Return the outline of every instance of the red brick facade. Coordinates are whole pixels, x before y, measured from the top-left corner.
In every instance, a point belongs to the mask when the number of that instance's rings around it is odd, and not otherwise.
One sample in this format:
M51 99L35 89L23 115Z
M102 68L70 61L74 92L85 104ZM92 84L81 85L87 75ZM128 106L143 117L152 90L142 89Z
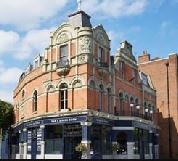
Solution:
M163 158L169 158L171 157L169 152L171 152L173 159L178 158L178 153L177 149L178 145L178 132L177 134L178 123L178 74L177 76L178 70L178 59L177 54L173 54L168 56L168 58L162 59L157 58L153 60L150 59L150 55L147 53L145 53L139 57L139 69L150 76L153 84L157 92L157 108L159 109L158 122L160 129L160 157ZM169 148L169 145L171 145L171 148ZM169 120L170 122L170 128L169 125ZM170 115L170 120L169 117L169 113ZM169 136L170 133L170 138Z
M156 92L152 84L149 76L138 70L137 62L132 52L132 45L126 41L122 42L115 56L110 56L110 41L108 36L102 25L93 28L89 21L89 16L81 10L69 16L69 22L63 24L55 31L50 35L50 45L45 51L44 56L40 56L36 57L33 63L21 76L18 84L14 92L14 104L16 117L16 121L14 128L18 136L22 135L21 131L28 132L31 128L25 127L29 122L34 129L44 129L47 125L34 128L32 123L39 119L45 119L57 117L62 118L68 116L76 117L82 115L87 115L88 122L77 122L82 126L82 138L85 143L90 144L91 141L87 137L89 128L83 125L99 124L103 130L106 122L110 129L110 145L118 141L119 134L125 132L124 135L129 138L125 140L124 147L128 154L123 156L130 158L159 158L158 154L159 148L157 141L158 129L156 115L157 111L156 104ZM26 142L28 137L24 140L19 140L23 145L27 146ZM41 146L42 157L45 158L44 153L44 146ZM24 150L24 157L27 157L26 150Z

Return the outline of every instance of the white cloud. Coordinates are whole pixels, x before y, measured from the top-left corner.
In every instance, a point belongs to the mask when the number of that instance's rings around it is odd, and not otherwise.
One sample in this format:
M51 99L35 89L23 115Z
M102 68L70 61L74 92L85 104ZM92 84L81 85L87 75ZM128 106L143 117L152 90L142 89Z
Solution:
M20 68L14 67L7 68L2 60L0 60L0 100L6 101L9 102L11 102L12 104L13 100L13 90L19 79L19 78L23 71Z
M21 37L18 33L11 31L6 32L2 30L0 30L0 38L1 36L0 43L0 55L10 54L12 56L17 59L22 60L29 58L33 58L33 56L38 54L39 53L43 53L45 48L48 47L50 39L50 32L55 30L54 26L53 28L47 29L36 30L32 30L26 33L26 35L22 36Z
M120 32L116 31L118 32L114 31L110 30L112 31L108 31L107 33L109 37L109 38L111 41L112 42L119 41L117 40L122 40L123 39L125 34L123 33L125 32Z
M0 61L0 74L3 70L3 67L4 63L1 59Z
M19 47L16 51L14 55L14 57L21 60L31 57L31 58L39 53L44 53L45 48L49 46L50 36L50 32L55 30L53 29L55 28L49 28L51 29L34 30L30 31L23 37L19 43Z
M15 26L24 30L25 29L30 29L36 27L37 27L41 24L40 23L56 15L61 9L65 7L65 6L69 0L12 0L1 0L0 3L0 24L10 25Z
M20 69L16 67L6 68L5 67L1 69L4 69L0 71L0 85L6 85L17 83L19 78L23 71Z
M10 51L17 46L17 44L20 38L18 34L12 31L6 32L2 30L0 30L0 55L1 55L5 52Z
M13 101L13 92L11 90L3 89L4 90L0 89L0 100L6 101L12 103Z
M87 11L91 14L96 13L103 16L108 17L112 17L116 18L126 16L130 16L137 15L143 12L145 9L148 3L148 0L111 0L85 0L83 3L82 8L86 11Z

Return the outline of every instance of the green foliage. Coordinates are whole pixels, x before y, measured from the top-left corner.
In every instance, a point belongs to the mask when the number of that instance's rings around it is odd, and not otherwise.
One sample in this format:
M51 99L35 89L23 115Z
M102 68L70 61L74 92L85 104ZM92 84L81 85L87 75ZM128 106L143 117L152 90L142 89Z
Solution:
M87 147L83 144L81 143L79 144L75 147L75 149L78 153L79 152L83 153L87 151Z
M120 148L118 144L112 144L112 149L114 152L118 152L116 151Z
M0 128L1 130L2 128L3 134L8 130L9 130L10 127L13 123L14 119L14 115L13 108L12 104L2 101L0 101Z

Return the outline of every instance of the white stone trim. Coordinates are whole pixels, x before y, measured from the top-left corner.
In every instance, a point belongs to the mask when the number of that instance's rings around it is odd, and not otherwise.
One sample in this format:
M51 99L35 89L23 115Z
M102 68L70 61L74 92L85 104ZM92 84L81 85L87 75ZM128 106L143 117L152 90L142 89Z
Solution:
M81 122L81 125L91 126L92 124L92 122Z
M84 144L91 144L91 141L86 140L82 140L81 143Z
M112 141L112 144L117 144L119 142L115 141Z
M24 130L23 128L23 132L27 132L27 131L26 127Z
M132 127L112 127L112 130L134 130L136 128Z
M45 159L63 159L63 154L45 154Z
M45 125L40 125L40 128L43 129L45 128Z

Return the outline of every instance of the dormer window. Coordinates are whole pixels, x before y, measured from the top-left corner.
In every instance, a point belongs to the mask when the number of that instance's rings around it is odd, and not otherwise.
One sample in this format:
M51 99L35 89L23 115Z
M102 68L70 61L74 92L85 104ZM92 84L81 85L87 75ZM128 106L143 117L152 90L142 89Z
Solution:
M67 62L68 56L68 45L64 45L60 47L60 60L65 62L66 60Z

